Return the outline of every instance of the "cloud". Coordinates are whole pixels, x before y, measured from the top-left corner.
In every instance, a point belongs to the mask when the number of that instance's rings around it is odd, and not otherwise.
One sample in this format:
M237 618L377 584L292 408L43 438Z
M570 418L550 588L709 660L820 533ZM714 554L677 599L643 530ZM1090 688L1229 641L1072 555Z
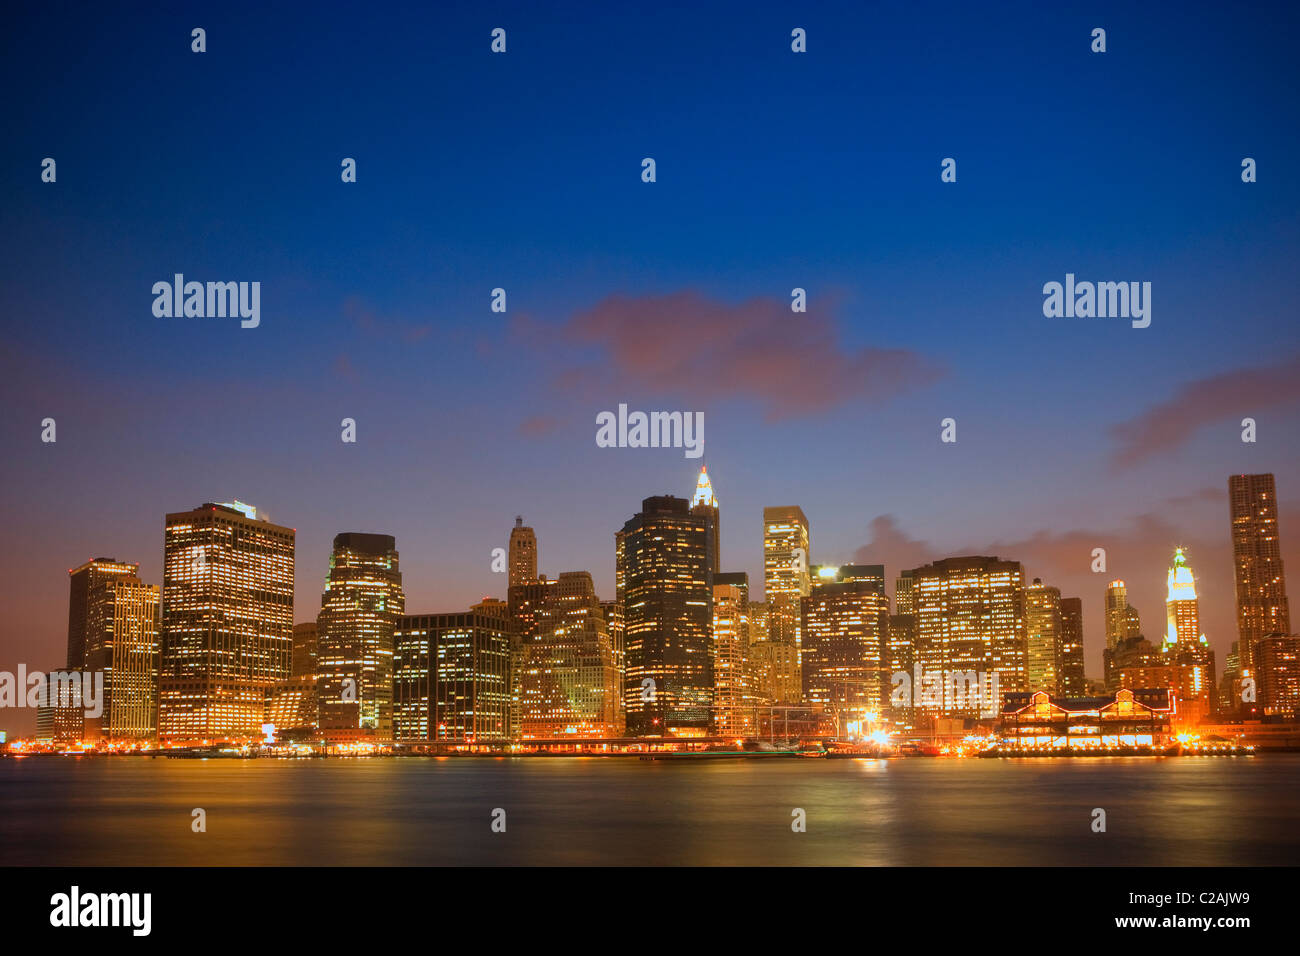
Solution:
M696 403L733 398L749 399L759 403L768 422L809 416L857 400L882 400L942 378L943 368L910 350L868 347L849 350L840 343L830 307L810 308L807 313L791 313L788 302L772 298L753 298L735 305L715 300L690 290L660 296L610 296L589 309L572 315L558 330L547 330L523 316L512 325L516 337L535 345L560 344L595 354L561 370L552 378L557 391L607 398L610 392L637 389L658 394L671 393Z
M427 337L433 330L433 323L414 323L406 320L381 317L358 297L353 296L346 299L343 304L344 315L360 330L378 338L395 339L409 344L417 342Z
M518 426L517 432L520 436L531 437L540 437L552 433L560 424L559 420L550 416L539 415L528 418Z
M1194 381L1181 387L1173 398L1155 406L1130 421L1113 426L1111 432L1119 444L1112 457L1112 464L1120 468L1129 467L1157 454L1174 450L1185 444L1200 427L1215 422L1256 416L1261 410L1300 399L1300 354L1279 365L1247 368Z

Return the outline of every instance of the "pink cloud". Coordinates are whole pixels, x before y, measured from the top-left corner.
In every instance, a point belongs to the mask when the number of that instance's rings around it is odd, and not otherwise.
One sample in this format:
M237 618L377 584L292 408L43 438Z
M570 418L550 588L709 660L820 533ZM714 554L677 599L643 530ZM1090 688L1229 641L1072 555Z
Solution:
M1175 450L1185 444L1199 428L1212 423L1257 416L1262 411L1300 398L1300 354L1279 365L1241 369L1190 382L1181 387L1172 399L1154 406L1130 421L1113 426L1111 430L1118 443L1111 462L1117 467L1129 467L1159 453Z
M938 365L909 350L868 347L851 349L840 344L830 308L812 308L806 313L791 313L788 302L772 298L753 298L736 305L713 300L691 290L660 296L611 296L572 317L555 333L522 316L512 325L515 337L534 344L558 341L599 351L601 356L564 368L553 377L556 388L589 396L629 387L659 393L671 393L697 402L735 398L749 399L761 404L767 422L809 416L856 400L884 400L907 390L933 383L945 373Z

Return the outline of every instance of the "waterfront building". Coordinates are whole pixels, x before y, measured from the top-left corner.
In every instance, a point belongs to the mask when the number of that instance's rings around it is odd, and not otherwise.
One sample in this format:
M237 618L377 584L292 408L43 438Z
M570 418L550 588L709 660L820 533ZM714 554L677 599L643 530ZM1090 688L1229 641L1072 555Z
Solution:
M165 524L159 700L159 737L174 742L252 738L260 739L271 692L290 675L292 646L295 530L258 518L256 508L237 501L232 503L206 503L191 511L167 514Z
M691 513L687 500L671 496L644 498L641 511L627 521L615 537L617 598L623 607L627 663L624 691L628 733L633 736L687 735L700 737L709 733L713 704L712 592L710 587L708 522L703 516Z
M1229 477L1229 496L1234 565L1240 666L1247 671L1255 667L1255 644L1275 634L1288 635L1291 631L1280 542L1276 488L1273 474L1236 474Z
M398 620L395 632L394 680L394 738L412 746L458 749L502 746L508 742L510 711L509 665L511 639L509 623L494 614L470 611L427 615L404 615Z
M387 743L393 740L392 707L394 628L406 608L395 538L386 534L342 533L334 537L329 572L318 617L317 693L319 733L324 740L335 743Z

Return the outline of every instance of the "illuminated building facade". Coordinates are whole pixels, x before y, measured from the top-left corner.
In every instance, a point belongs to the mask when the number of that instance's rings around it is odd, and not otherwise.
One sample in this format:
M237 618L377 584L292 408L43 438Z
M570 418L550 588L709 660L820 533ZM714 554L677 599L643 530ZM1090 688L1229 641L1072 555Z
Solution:
M996 711L996 695L1026 690L1027 678L1024 572L1021 563L984 555L944 559L913 570L917 635L914 666L943 680L941 701L932 705L924 692L913 685L914 705L920 705L928 714L949 717L977 717L990 710ZM979 686L978 699L968 684L954 686L954 675L973 675Z
M626 711L623 699L626 671L626 651L623 612L621 604L616 600L600 601L600 605L613 648L617 682L619 720L626 728Z
M527 583L511 585L508 589L507 616L510 636L509 669L509 686L510 702L509 735L511 739L518 739L522 733L523 705L523 676L529 653L528 648L541 640L545 633L549 618L547 609L551 606L556 582L542 575Z
M318 626L316 621L295 624L293 629L290 676L297 677L317 674L318 643Z
M1106 644L1103 650L1104 677L1107 688L1112 690L1119 686L1117 680L1112 673L1112 663L1117 645L1126 639L1141 635L1140 619L1137 609L1128 603L1126 582L1117 579L1109 583L1105 596L1105 620Z
M1265 717L1292 720L1300 719L1300 636L1275 634L1257 640L1254 664L1257 677L1257 698Z
M509 623L497 615L472 612L408 616L399 619L395 635L394 696L394 736L401 741L457 747L504 744L508 739L510 712L509 672L510 642Z
M540 626L535 637L524 645L520 681L521 739L533 739L622 737L624 728L619 715L620 696L613 644L589 572L563 572L548 593L549 600L539 609Z
M69 664L69 670L103 674L102 714L94 716L77 707L54 706L58 735L63 741L80 738L90 741L148 740L156 736L159 651L159 588L144 584L137 575L138 566L101 557L70 571L69 656L81 652L83 660Z
M1274 475L1266 473L1229 476L1229 488L1240 665L1244 671L1251 671L1255 664L1255 646L1260 640L1275 634L1287 635L1291 631L1280 542Z
M804 703L819 707L833 719L838 735L846 735L851 724L862 727L865 721L876 722L888 701L889 677L887 663L889 604L885 591L884 568L879 565L848 565L838 568L827 566L814 568L810 593L802 602L802 693Z
M1028 687L1033 690L1043 690L1050 694L1058 693L1059 670L1062 624L1060 592L1058 588L1046 585L1039 578L1035 578L1026 590L1026 662Z
M1054 751L1073 752L1116 750L1124 748L1160 748L1170 743L1174 705L1166 689L1134 690L1125 688L1105 697L1077 698L1051 695L1043 691L1009 693L1005 697L999 720L1000 750L1014 752Z
M394 629L405 608L398 554L392 535L342 532L334 537L329 572L317 619L318 631L317 671L318 729L323 740L340 743L387 742L393 740L393 675Z
M1083 613L1081 597L1061 598L1061 635L1058 677L1058 688L1061 695L1067 697L1082 697L1088 695L1085 672L1083 636Z
M159 690L159 736L167 742L259 737L272 689L290 675L292 645L295 531L258 518L255 507L236 503L207 503L191 511L168 514L165 519L164 566L162 598L162 645Z
M266 721L274 725L276 737L287 740L305 742L318 739L319 711L317 693L317 677L314 673L292 676L276 685L273 691Z
M515 520L515 525L510 534L508 553L508 586L512 586L531 584L537 580L538 554L536 537L533 529L523 525L523 518L519 515Z
M768 640L775 643L790 645L796 648L795 660L799 661L798 649L801 645L801 602L811 589L810 566L810 538L807 518L798 506L764 507L763 524L765 602L768 606Z
M731 737L746 737L754 734L755 726L752 713L753 694L749 686L749 676L746 664L748 657L748 611L747 588L734 580L737 575L725 575L730 580L718 581L723 575L717 575L713 588L714 700L714 722L716 735Z
M1179 667L1178 693L1180 718L1190 721L1202 719L1212 713L1216 697L1214 670L1214 654L1199 627L1199 605L1193 572L1187 561L1184 549L1177 548L1168 573L1166 611L1167 627L1164 641L1161 646L1161 662Z
M624 692L628 733L633 736L708 735L713 705L712 593L710 588L708 523L702 516L690 512L687 500L671 496L645 498L640 511L616 533L616 579L624 615L627 662Z

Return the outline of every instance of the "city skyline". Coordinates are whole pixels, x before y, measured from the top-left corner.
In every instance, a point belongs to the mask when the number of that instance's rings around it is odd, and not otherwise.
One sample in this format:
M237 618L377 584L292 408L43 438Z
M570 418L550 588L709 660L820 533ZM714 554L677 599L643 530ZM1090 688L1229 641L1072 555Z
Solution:
M1032 639L1034 626L1033 595L1040 584L1038 577L1027 572L1022 563L1008 557L963 555L940 558L924 567L900 568L892 572L885 566L845 565L839 568L819 560L815 547L810 545L804 559L810 559L815 563L808 565L806 574L813 584L812 594L816 597L818 581L830 584L840 580L868 580L863 573L876 582L873 587L889 595L879 612L888 615L892 609L897 613L905 609L896 606L894 594L899 585L885 591L887 581L897 575L900 583L904 578L914 584L906 610L915 614L914 606L926 590L915 586L919 576L923 580L930 567L967 566L1015 568L1014 576L1005 582L1018 588L1021 605L1017 619L1026 633L1021 635L1019 655L1012 664L994 664L994 669L1001 671L1004 666L1009 666L1012 671L1003 673L1002 692L1013 689L1030 688L1034 686L1027 678L1034 666L1035 645ZM205 561L212 560L193 553L195 544L211 540L213 525L227 525L251 530L257 539L270 542L273 550L280 547L282 542L287 541L288 576L292 578L296 555L293 548L296 529L281 527L268 522L265 514L259 515L257 507L236 500L233 504L218 505L204 505L189 511L167 515L167 546L172 556L169 563L171 577L164 593L169 589L181 597L173 597L174 606L170 613L174 620L179 613L184 619L187 607L193 605L196 599L188 590L184 594L177 589L182 586L192 588L191 580L220 577L220 568L215 564L205 566ZM1170 637L1176 633L1186 638L1194 632L1197 639L1205 632L1200 620L1200 596L1205 578L1204 572L1197 570L1194 584L1185 548L1175 548L1165 578L1165 598L1158 609L1147 609L1141 631L1152 645L1179 652L1178 642ZM690 547L699 549L695 564L683 565L694 569L690 574L700 574L699 583L701 592L707 591L703 584L705 575L709 573L709 550L716 542L711 530L719 525L717 500L713 494L706 467L698 471L695 489L707 488L712 510L701 512L696 506L688 509L689 501L685 494L644 500L643 506L652 506L651 517L662 508L667 508L661 517L671 516L672 520L666 527L675 527L680 533L697 535ZM469 613L490 612L492 604L499 606L501 615L508 614L513 619L516 613L513 609L507 612L507 602L500 599L508 594L513 608L516 590L527 592L531 590L553 588L562 578L575 579L580 577L588 582L587 587L592 588L589 599L593 605L598 601L605 614L609 614L614 602L613 595L604 596L591 586L592 576L590 570L562 571L558 576L541 571L542 581L528 581L521 585L508 584L511 579L522 579L519 563L511 560L496 576L503 586L505 593L497 596L487 595L473 607L445 608L439 611L418 609L416 615L452 617ZM1119 594L1122 600L1127 598L1123 580L1113 579L1105 582L1105 590L1091 603L1086 596L1061 596L1060 589L1048 582L1042 582L1041 586L1055 593L1056 622L1053 626L1056 663L1064 666L1065 658L1061 656L1061 606L1072 597L1082 602L1084 622L1089 619L1088 607L1095 603L1098 617L1102 618L1102 628L1106 630L1105 610L1113 594ZM334 539L334 555L330 563L335 565L339 554L352 554L351 548L373 549L379 556L378 568L390 567L396 569L396 545L393 537L374 533L341 532ZM776 531L778 548L787 540L813 541L815 529L808 522L808 532L801 531L791 539L789 518L797 516L802 520L802 510L794 506L765 509L763 525L769 535ZM528 536L527 558L524 562L534 575L544 566L536 563L539 552L543 554L544 539L534 535L532 527L522 525L523 517L516 516L514 526L508 532L509 542L517 545L521 534ZM87 570L102 566L120 574L127 574L138 586L142 583L135 575L139 565L99 557L78 569L70 569L69 573L75 583ZM1237 634L1231 634L1232 655L1225 651L1215 654L1212 643L1208 677L1213 682L1223 676L1225 668L1235 663ZM1271 561L1276 562L1279 539L1283 540L1275 515L1254 533L1260 537ZM1231 526L1234 546L1245 553L1259 546L1250 544L1249 534L1244 537L1240 525L1240 507L1234 507L1227 523ZM1269 489L1270 498L1275 495L1273 475L1229 475L1228 484L1234 488L1248 480ZM271 668L276 676L274 681L281 681L290 675L287 656L282 662L278 659L287 654L287 647L279 647L281 641L271 640L277 650L267 653L278 661ZM1084 672L1093 681L1104 676L1104 670L1092 666L1093 659L1100 658L1101 646L1092 647L1086 637L1084 642L1086 654ZM368 652L371 656L362 656L367 671L374 667L391 668L392 664L383 662L391 659L393 641L389 638L387 652L379 651L380 659L373 658L374 650ZM255 566L269 570L248 572L266 574L269 586L283 588L284 578L276 563L261 563ZM637 515L625 523L624 528L615 538L615 559L623 548L618 538L624 537L629 529L636 530L640 521L644 521L647 516ZM746 571L730 571L717 574L717 585L734 584L749 577ZM273 631L283 623L279 607L273 603L264 605L272 610L275 623L252 628L253 632ZM164 655L161 659L165 678L169 671L176 671L185 657L178 658L174 647L170 657ZM389 586L384 578L363 579L372 592L382 595ZM16 723L11 720L10 732L30 731L30 727L23 726L23 711L11 711L10 715L19 717ZM947 669L950 663L917 657L926 670ZM389 594L389 601L396 600L396 608L402 609L401 575L397 575L396 598ZM67 654L71 656L74 652L73 644L77 638L70 620L67 641ZM630 695L636 680L633 669L628 667L626 691ZM880 669L887 672L890 653L881 647ZM79 590L74 585L69 614L77 612ZM744 588L744 602L757 601L747 582ZM805 664L800 677L806 693L810 672ZM537 614L546 615L556 613L547 610L548 604L536 602ZM324 594L318 598L323 606L330 598L329 578L327 579ZM911 637L926 639L927 629L920 625ZM1217 689L1211 684L1200 688L1197 693L1208 692L1212 697ZM1271 582L1271 587L1280 589L1285 597L1284 577L1279 581ZM816 605L816 600L810 606L805 597L802 612L806 623L809 608ZM314 618L309 622L299 622L292 627L294 631L317 622ZM1099 584L1110 575L1094 572L1092 577ZM976 649L975 657L965 663L978 664L981 652ZM652 593L658 586L651 582L642 582ZM323 661L318 673L324 675L329 671ZM761 640L768 640L768 629L765 624ZM29 670L41 669L41 663L29 664ZM182 652L192 654L194 650L184 651L187 640L181 642ZM391 675L381 686L392 687ZM1130 601L1126 605L1130 615L1134 608ZM771 552L769 548L769 572L772 566ZM297 618L300 613L295 609L290 616ZM324 653L328 643L322 641L321 648ZM652 548L656 546L652 538L647 540ZM999 652L995 652L990 661L997 660ZM922 614L917 621L926 621L926 615ZM516 547L511 549L511 556L516 556ZM1009 676L1010 672L1023 675L1019 677ZM518 717L512 727L518 730ZM712 687L712 676L705 681ZM1103 637L1100 642L1103 647L1107 639ZM897 638L891 629L890 638ZM846 579L843 575L851 572L851 576ZM382 642L371 647L381 648ZM989 564L1000 559L1001 564ZM164 606L164 621L168 611ZM380 733L380 738L386 738L387 734ZM165 680L159 687L168 686ZM390 619L390 628L396 619ZM47 669L56 669L52 663ZM361 679L361 670L355 675ZM176 674L172 674L174 686ZM1198 685L1204 682L1197 678ZM34 718L29 713L28 721ZM1167 663L1174 663L1172 657ZM350 651L348 656L356 656ZM150 587L146 581L143 586Z

